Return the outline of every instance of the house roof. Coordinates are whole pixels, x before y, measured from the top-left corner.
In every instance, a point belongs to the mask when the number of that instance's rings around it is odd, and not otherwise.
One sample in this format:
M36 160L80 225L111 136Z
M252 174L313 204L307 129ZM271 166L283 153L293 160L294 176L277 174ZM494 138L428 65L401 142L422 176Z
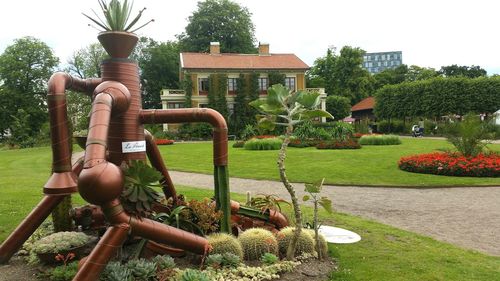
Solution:
M351 112L363 110L373 109L375 104L375 98L373 97L369 97L362 100L353 106L352 105Z
M267 55L251 54L240 54L224 53L220 54L198 53L180 53L181 68L186 69L212 69L225 70L225 69L236 70L306 70L310 67L294 54L271 54Z

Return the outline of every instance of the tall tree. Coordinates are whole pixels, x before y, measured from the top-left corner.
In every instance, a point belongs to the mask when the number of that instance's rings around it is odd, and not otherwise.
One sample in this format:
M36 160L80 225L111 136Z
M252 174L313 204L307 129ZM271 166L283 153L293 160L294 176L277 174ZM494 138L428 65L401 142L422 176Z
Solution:
M2 90L0 92L0 101L9 101L5 103L0 103L0 125L0 132L10 129L14 121L14 117L20 108L28 115L29 125L27 135L32 137L38 134L43 123L47 121L47 109L45 100L46 94L46 83L55 68L58 64L59 60L45 43L33 37L23 37L25 38L16 39L12 45L8 46L0 57L0 82Z
M478 66L459 66L455 64L448 66L442 66L440 70L438 72L446 77L460 77L475 78L483 76L487 76L487 71Z
M365 51L359 48L354 48L349 46L345 46L341 49L339 54L335 54L335 49L328 49L325 57L318 58L315 62L313 67L310 72L309 77L309 81L314 80L317 85L323 84L328 95L334 95L343 96L349 98L352 105L358 102L362 99L372 94L374 81L370 74L366 70L362 68L363 56Z
M395 68L389 68L382 71L378 73L373 75L373 77L375 80L375 88L377 89L382 87L386 85L390 85L397 84L401 83L405 81L408 73L408 69L407 65L403 64Z
M257 51L254 45L255 39L254 32L255 28L251 20L251 14L248 9L228 0L209 0L202 2L198 2L198 9L188 18L189 22L185 29L184 33L178 35L182 51L203 52L208 51L210 42L220 42L221 52L232 53L253 53Z
M143 88L143 94L142 99L144 108L161 108L160 94L162 89L175 89L179 88L179 46L177 42L156 42L153 40L149 40L149 43L141 49L141 53L138 57L139 62L142 71L141 76L141 81Z

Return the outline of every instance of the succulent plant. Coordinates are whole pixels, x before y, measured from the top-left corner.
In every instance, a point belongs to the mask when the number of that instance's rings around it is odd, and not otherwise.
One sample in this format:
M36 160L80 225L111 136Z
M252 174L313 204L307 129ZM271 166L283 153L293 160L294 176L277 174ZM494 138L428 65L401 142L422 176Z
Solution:
M306 231L302 230L299 237L296 247L295 252L295 256L304 254L305 253L314 253L315 249L314 246L314 240L312 236ZM279 251L281 255L286 255L288 247L291 241L294 234L295 228L291 227L286 227L276 234L279 246Z
M207 238L209 243L212 247L211 254L218 254L231 253L243 259L243 252L242 247L240 243L237 238L232 235L223 233L216 233L210 234Z
M319 248L321 256L321 257L325 257L328 256L328 244L325 238L322 234L319 234ZM314 243L314 248L316 251L316 246L315 233L313 229L303 229L303 231L305 231L310 234L310 235L313 239Z
M271 253L264 253L260 259L263 264L269 265L274 264L279 261L279 258L275 255Z
M106 31L117 31L134 32L152 22L153 19L137 28L131 30L132 28L138 21L140 19L145 8L139 11L138 15L129 23L129 19L133 5L133 1L130 3L126 0L122 3L118 0L111 0L109 4L104 0L100 0L98 1L105 19L102 20L93 9L92 11L96 17L95 19L83 13L83 15L89 19L100 27Z
M156 265L159 270L170 269L175 267L176 265L174 260L171 256L167 255L156 255L152 260Z
M129 261L126 266L132 271L132 274L136 281L148 281L153 280L153 279L156 275L156 266L154 262L145 260L145 259L140 258L142 259L134 259Z
M189 269L188 269L184 271L184 272L181 276L181 281L210 281L209 277L206 274L199 270Z
M125 182L124 189L121 196L122 202L127 210L132 213L143 215L151 210L151 206L153 202L157 202L161 196L152 188L160 186L159 182L162 178L162 176L159 172L142 161L133 160L125 171Z
M243 249L244 255L245 260L258 260L265 253L269 253L278 254L278 243L274 235L269 231L265 229L259 228L250 228L239 235L238 239L240 242Z
M236 268L241 262L241 257L237 255L230 253L224 253L222 256L222 263L224 267Z
M41 239L33 243L31 249L34 253L38 254L49 253L58 253L67 251L72 249L78 247L82 246L86 244L90 241L91 237L81 232L57 232Z
M211 267L214 268L221 268L223 263L223 256L220 254L211 254L206 258L205 263L206 265Z
M118 262L115 261L113 262L108 263L101 276L100 280L111 281L133 281L133 277L132 272L130 269Z

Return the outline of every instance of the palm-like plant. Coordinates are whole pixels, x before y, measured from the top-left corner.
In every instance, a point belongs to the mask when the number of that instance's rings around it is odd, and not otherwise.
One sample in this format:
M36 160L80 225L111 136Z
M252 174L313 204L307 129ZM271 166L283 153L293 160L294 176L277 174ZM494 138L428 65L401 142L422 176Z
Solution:
M138 27L139 28L132 29L137 23L141 17L143 12L146 8L141 9L133 20L129 21L133 6L133 1L131 2L125 0L122 2L118 0L112 0L108 3L104 0L98 0L101 9L104 16L104 21L93 9L92 11L97 18L93 18L83 12L82 14L96 24L105 31L119 31L130 32L132 33L142 28L148 24L154 21L153 19Z

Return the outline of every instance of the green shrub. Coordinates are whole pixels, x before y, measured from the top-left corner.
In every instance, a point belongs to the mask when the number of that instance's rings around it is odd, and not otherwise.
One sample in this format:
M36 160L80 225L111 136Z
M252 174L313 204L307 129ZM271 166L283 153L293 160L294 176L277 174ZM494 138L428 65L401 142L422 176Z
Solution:
M263 254L267 253L278 254L278 243L273 233L265 229L259 228L250 228L239 235L238 239L242 246L244 254L244 258L247 260L256 260L260 259Z
M322 234L319 234L319 240L320 248L319 246L321 253L321 257L327 257L328 255L328 244L325 238ZM313 238L314 244L314 248L316 251L316 245L315 234L314 229L303 229Z
M240 136L242 140L246 140L250 139L255 136L259 134L257 129L252 125L248 123L242 131L240 135Z
M243 252L242 247L240 243L237 238L229 234L223 233L214 233L207 237L208 241L212 248L211 254L218 254L231 253L238 256L238 257L243 258Z
M283 142L281 139L277 138L271 138L259 139L253 138L246 142L245 141L244 148L247 150L278 150L280 149Z
M234 148L240 148L244 147L245 141L237 141L231 146Z
M297 256L307 253L314 253L314 240L312 236L306 231L302 230L300 234L295 253L294 255ZM279 247L279 251L281 255L285 256L289 245L291 241L294 234L295 228L291 227L285 227L276 234L277 238Z
M359 140L359 144L364 145L397 145L401 144L401 140L400 140L399 136L391 135L363 135Z
M330 124L324 129L330 134L333 139L338 140L346 140L352 138L352 137L354 133L354 128L351 124L343 122L331 122L329 123L319 123L322 124Z
M53 281L69 281L73 279L77 272L78 262L73 262L66 265L63 265L55 267L50 273L50 280Z
M451 143L456 149L460 153L465 156L475 156L482 152L489 142L484 140L493 139L495 136L495 126L487 122L482 122L479 117L472 114L467 114L463 121L449 124L445 129L446 133L447 141Z
M386 134L393 133L407 133L407 131L404 122L400 120L382 120L378 122L377 128L377 132Z
M275 255L271 253L266 253L262 255L261 259L260 259L263 264L269 265L274 264L279 261L279 258Z

